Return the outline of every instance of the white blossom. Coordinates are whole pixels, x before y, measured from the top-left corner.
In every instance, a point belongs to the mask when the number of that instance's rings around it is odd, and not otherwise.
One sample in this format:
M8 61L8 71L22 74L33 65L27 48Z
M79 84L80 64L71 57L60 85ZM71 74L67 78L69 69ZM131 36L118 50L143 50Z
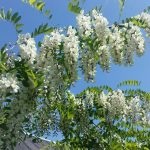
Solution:
M85 96L84 100L86 105L89 106L94 106L94 97L95 97L93 92L91 92L88 90L85 91Z
M28 60L30 64L31 62L31 64L35 61L37 54L36 52L37 50L35 41L32 37L31 39L31 35L28 33L26 34L21 34L18 36L18 40L17 42L20 49L20 52L21 58Z
M82 10L78 16L77 14L76 21L77 19L78 31L81 36L85 36L86 37L90 36L93 31L92 27L91 18L88 14L84 15L84 11Z
M70 62L69 63L71 64L78 61L78 56L79 54L78 55L79 48L79 44L78 46L79 42L78 37L76 35L76 30L74 29L70 26L68 28L67 35L68 36L64 37L64 51L67 59L70 59Z
M145 29L149 37L150 35L150 14L146 13L147 12L142 12L141 14L136 16L135 18L140 20L144 23L146 24L146 28Z
M123 24L126 26L122 29L123 34L124 32L125 39L124 44L125 42L124 47L124 58L125 64L133 64L133 60L134 50L137 54L138 55L142 55L144 52L144 40L142 36L142 34L139 27L135 26L131 23L127 23Z
M110 104L107 99L108 99L108 97L102 90L102 93L101 93L99 98L101 99L97 102L104 107L106 109L108 105L110 108Z
M55 49L59 47L60 46L64 36L65 35L61 34L61 32L57 29L56 29L49 34L50 35L46 35L45 34L44 39L42 43L42 48L53 49Z
M71 77L74 81L77 77L76 78L77 74L77 64L79 53L79 41L77 36L76 35L76 30L71 27L73 26L70 26L68 27L67 36L64 37L64 48L65 60L66 66L67 66L69 71L71 75Z
M110 36L110 43L111 55L114 62L118 64L122 64L123 58L123 52L124 40L121 36L121 32L117 26L112 26L112 34Z
M18 82L16 77L15 77L10 74L6 74L4 75L5 74L1 75L0 80L0 90L4 92L6 92L6 90L10 90L10 92L17 93L20 88L19 86L19 82Z
M126 99L125 96L121 90L119 90L111 92L106 95L105 95L103 91L100 95L100 99L99 101L101 102L99 102L103 107L104 105L104 108L108 109L110 117L114 117L118 115L119 116L123 116L127 114L127 109L128 107L126 103Z
M100 46L97 51L99 56L99 61L100 65L103 70L109 70L110 66L110 55L109 46L105 45L101 46Z
M141 101L139 97L137 96L135 97L133 97L129 103L129 107L128 110L129 108L129 113L131 117L131 120L134 122L141 120L143 110L141 106Z
M109 107L108 109L111 115L114 115L112 116L123 114L121 115L127 114L127 108L128 108L126 103L126 99L124 93L120 90L116 90L118 91L113 91L113 92L108 94L108 100L111 105L110 109Z
M81 54L81 65L84 75L84 79L87 81L92 81L93 83L94 79L96 72L96 62L94 58L94 56L92 52L92 51L89 50L89 48L85 49L88 51L82 51Z
M109 24L106 18L102 16L102 14L98 12L98 11L94 9L92 12L92 23L93 25L97 36L100 41L106 40L106 39L110 33L110 31L108 25Z

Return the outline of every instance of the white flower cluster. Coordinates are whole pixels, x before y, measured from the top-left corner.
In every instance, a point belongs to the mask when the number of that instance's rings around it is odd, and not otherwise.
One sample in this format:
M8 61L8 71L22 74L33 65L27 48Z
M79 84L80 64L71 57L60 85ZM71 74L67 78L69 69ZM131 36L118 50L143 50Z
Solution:
M71 99L74 103L74 104L78 106L83 108L83 109L91 107L93 107L94 103L94 97L95 97L93 93L88 90L84 92L86 93L83 95L84 96L79 98L75 97L75 95L69 91L68 91L67 95L68 93L69 99Z
M125 37L124 46L124 58L125 64L133 64L133 60L134 50L137 54L138 55L142 55L144 52L144 40L142 36L142 34L139 27L135 26L131 23L125 23L124 26L125 26L122 30L123 33Z
M142 113L143 109L141 107L141 102L139 98L140 97L136 97L132 98L132 99L129 103L129 109L128 113L129 113L133 122L135 122L140 119L141 119L142 115L143 111Z
M91 18L87 13L85 16L83 9L78 16L76 18L78 27L78 31L81 36L83 36L87 37L91 35L93 31L92 27Z
M110 57L109 46L105 45L101 46L98 48L98 53L100 60L99 61L100 65L103 70L109 70L110 64Z
M49 49L59 48L59 46L60 46L64 36L63 33L62 35L60 30L55 30L53 31L48 35L46 35L45 34L44 39L42 43L42 47Z
M100 97L99 104L104 107L104 108L108 110L109 114L110 117L112 118L116 116L122 117L123 120L129 120L129 118L132 122L136 122L138 121L142 123L149 124L150 126L150 108L145 109L144 107L143 109L143 105L146 106L147 106L147 103L143 104L142 103L139 97L134 97L130 99L130 100L126 98L124 94L121 90L117 90L117 91L110 92L107 94L106 95L103 91L100 95Z
M77 73L76 72L78 59L79 53L79 43L78 36L76 36L76 30L71 27L73 26L70 26L68 27L67 36L64 37L64 48L65 60L66 66L67 66L73 80L74 80L78 77L75 77L78 75L76 75Z
M94 9L91 13L87 14L84 14L84 11L80 11L82 12L77 16L77 21L78 27L77 29L79 34L79 38L81 38L81 44L80 42L81 50L81 66L83 70L85 78L85 80L89 81L91 79L87 76L91 76L93 82L96 70L96 64L100 64L101 68L106 71L110 69L110 65L111 59L117 64L129 64L129 65L133 64L133 57L135 52L138 56L141 56L144 52L144 45L145 47L144 39L140 30L140 28L132 24L131 22L120 25L112 25L112 27L109 27L109 23L107 19L101 15L98 10ZM91 62L93 63L87 63L87 60ZM91 71L89 69L93 68ZM88 37L89 38L84 38L84 37ZM99 59L96 57L99 56ZM90 54L93 53L92 55Z
M93 108L94 104L94 97L95 99L94 93L88 90L85 91L85 96L84 100L87 106L92 106Z
M89 49L87 46L86 51L82 51L81 54L81 66L84 74L84 78L86 81L90 81L93 82L94 80L94 79L96 72L96 61L95 61L93 52L88 50Z
M106 37L107 39L110 33L110 31L108 25L109 24L107 19L106 18L102 16L102 14L98 12L98 11L94 9L92 12L92 22L95 32L97 36L100 41L104 41L105 43Z
M121 36L121 30L118 29L120 28L116 26L112 26L112 33L110 37L110 44L111 54L113 61L117 64L122 64L123 60L123 52L124 40Z
M18 38L17 42L20 49L20 52L21 58L25 59L29 61L29 63L33 64L33 63L35 60L37 55L36 50L37 52L36 44L34 38L31 38L31 36L28 32L27 34L20 34L18 37Z
M140 20L146 24L146 28L145 29L148 35L150 36L150 14L146 13L147 12L142 12L141 14L136 16L135 18Z
M4 92L9 91L13 93L17 93L20 88L19 85L19 81L18 83L17 78L12 76L12 74L4 74L6 75L1 75L0 78L0 90Z
M76 36L76 30L71 27L73 26L69 26L68 28L67 35L68 36L64 37L64 52L67 59L70 59L70 64L74 63L72 62L76 62L78 61L78 57L79 53L78 55L79 48L78 43L79 45L78 36Z
M104 107L104 108L108 109L109 113L109 115L113 117L118 115L121 116L119 115L123 115L127 114L127 111L128 107L127 106L125 97L122 91L120 90L116 90L118 91L114 91L107 94L109 95L105 95L104 92L101 93L100 98L100 105L101 103Z

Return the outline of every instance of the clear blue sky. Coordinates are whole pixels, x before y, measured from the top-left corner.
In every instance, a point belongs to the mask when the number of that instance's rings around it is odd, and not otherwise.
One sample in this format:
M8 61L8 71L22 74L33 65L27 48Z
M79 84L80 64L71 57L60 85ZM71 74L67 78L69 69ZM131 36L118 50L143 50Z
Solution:
M53 16L51 20L49 20L37 11L26 4L22 3L21 0L0 0L0 8L5 8L3 9L7 10L12 7L13 11L18 11L22 18L21 22L25 24L23 28L23 33L32 32L34 28L43 23L47 23L48 22L50 26L55 26L62 27L70 25L76 26L75 15L67 10L67 4L68 0L46 0L47 8L51 9ZM128 80L132 79L142 81L141 88L147 91L150 91L150 66L149 68L150 62L150 43L149 45L150 39L147 43L147 47L145 50L145 55L140 58L135 57L134 65L131 67L117 66L112 64L111 67L110 73L103 73L99 66L97 69L96 81L94 84L90 83L83 82L83 75L81 78L75 85L72 89L73 93L77 93L84 89L88 86L92 86L96 85L97 86L106 84L111 86L115 88L117 83L124 80ZM118 0L85 0L86 2L81 6L84 10L88 11L97 6L102 6L102 12L104 16L108 18L109 22L112 23L119 20L119 13ZM150 0L126 0L125 7L121 19L122 19L136 15L148 6L150 5ZM0 47L5 43L11 42L15 42L17 38L17 35L12 25L8 22L0 21ZM40 40L41 36L36 39L36 40Z

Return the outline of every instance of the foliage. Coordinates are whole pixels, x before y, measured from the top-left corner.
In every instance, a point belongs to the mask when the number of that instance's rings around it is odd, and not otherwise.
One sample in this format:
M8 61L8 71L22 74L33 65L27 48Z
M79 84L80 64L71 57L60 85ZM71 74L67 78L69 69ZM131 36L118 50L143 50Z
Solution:
M19 12L12 13L12 9L9 9L6 13L3 8L1 9L0 10L0 19L5 20L10 22L14 25L16 30L18 33L22 32L21 28L23 25L24 24L20 23L21 17L18 13Z
M50 10L45 8L45 2L42 0L21 0L24 2L28 4L36 9L42 13L50 19L52 16L51 11Z
M52 32L53 28L48 26L47 22L46 24L43 24L38 27L39 28L35 28L35 29L31 34L32 37L39 36L37 35L43 34L47 34L51 32Z

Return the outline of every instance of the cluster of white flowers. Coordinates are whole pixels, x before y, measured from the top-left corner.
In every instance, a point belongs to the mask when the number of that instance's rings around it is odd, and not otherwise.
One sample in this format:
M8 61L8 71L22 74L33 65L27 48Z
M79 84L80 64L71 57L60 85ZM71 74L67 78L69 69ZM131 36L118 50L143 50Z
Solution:
M142 115L143 111L142 113L143 109L141 107L141 102L139 98L140 97L135 96L137 97L132 98L132 99L129 103L129 109L128 113L129 113L133 122L136 122L137 120L141 119Z
M116 90L118 91L114 91L107 94L109 95L105 95L104 92L101 93L100 98L100 104L104 106L104 108L108 109L109 113L109 115L113 117L119 115L119 116L121 115L125 115L127 112L127 108L128 108L127 106L125 97L122 91L120 90Z
M13 93L17 93L20 88L19 85L19 81L18 83L17 78L12 76L12 74L4 74L6 75L2 74L0 77L0 90L4 92L9 91Z
M79 53L79 43L78 36L76 36L76 30L71 27L73 26L70 26L68 27L67 36L64 37L64 48L65 60L66 66L67 66L73 80L74 80L78 77L76 77L77 75L76 71L77 69L77 65Z
M93 92L91 92L88 90L86 90L84 95L82 96L84 97L77 97L79 98L75 97L75 95L69 91L67 93L69 97L69 99L71 99L74 103L75 105L83 108L83 109L91 107L93 107L94 103L94 97L95 97Z
M20 54L22 59L25 59L29 61L29 63L33 64L34 60L35 61L37 54L36 50L37 52L36 44L34 38L31 38L31 36L28 32L27 34L20 34L18 37L17 43L20 49Z
M78 16L77 14L76 21L77 19L78 31L81 36L83 36L87 37L91 35L93 31L92 27L91 18L87 13L85 16L83 9Z
M88 50L88 48L86 48L86 51L82 51L81 56L81 64L84 75L84 79L87 81L89 81L93 82L94 80L94 79L96 72L96 61L95 61L93 52Z
M109 53L110 49L109 51L109 46L105 45L104 46L100 46L98 49L98 53L100 60L99 62L102 69L105 70L109 70L110 64L110 51Z
M112 34L110 36L110 43L111 55L114 62L118 64L122 64L123 60L123 52L124 40L121 36L121 30L118 29L120 28L116 26L112 26Z
M95 32L97 36L100 41L105 41L108 37L110 33L110 31L108 25L109 24L107 19L106 18L102 16L102 14L98 12L98 11L94 9L92 12L92 22Z
M141 14L136 16L135 18L140 20L146 24L146 28L145 29L148 35L150 36L150 14L146 13L147 12L142 12Z
M61 31L56 29L49 34L50 35L46 35L45 34L44 39L42 43L42 47L45 48L50 49L59 48L59 46L60 46L64 36L65 35L61 34Z
M125 23L123 29L122 27L121 31L124 36L124 47L123 51L124 55L124 63L127 64L133 64L133 57L135 51L138 56L142 55L144 52L144 40L142 36L142 34L139 27L135 26L131 23Z
M70 59L70 64L74 63L72 62L76 62L78 61L78 57L79 53L78 55L79 48L78 43L79 45L78 37L76 35L76 30L74 29L70 26L69 25L67 33L67 37L64 37L64 52L67 59Z
M94 103L94 97L95 99L94 93L88 90L85 91L85 95L84 102L85 100L86 105L91 106L93 107Z
M81 11L81 12L77 17L78 28L77 29L79 33L79 36L83 37L86 35L88 38L90 35L90 40L86 41L86 40L81 41L81 65L84 73L85 79L85 80L89 81L93 81L95 75L96 69L96 65L99 63L102 69L107 71L111 68L110 67L111 58L115 63L120 64L129 64L129 65L133 64L133 57L135 52L138 56L141 56L144 52L144 39L141 32L139 27L135 26L131 23L126 23L121 26L113 25L110 29L107 19L101 15L98 10L94 9L90 14L84 14L84 11ZM97 56L99 56L99 60L98 61ZM88 52L91 51L93 52ZM92 55L90 54L93 53Z
M100 97L99 104L104 107L104 108L108 110L109 114L109 116L113 118L113 117L118 116L122 117L123 120L129 120L129 118L132 122L136 122L138 121L142 123L149 124L150 122L150 108L145 109L144 107L143 109L143 105L139 97L132 97L130 100L126 98L124 94L121 90L117 90L117 91L110 92L107 94L106 95L103 91L100 95ZM144 105L147 106L147 103Z

